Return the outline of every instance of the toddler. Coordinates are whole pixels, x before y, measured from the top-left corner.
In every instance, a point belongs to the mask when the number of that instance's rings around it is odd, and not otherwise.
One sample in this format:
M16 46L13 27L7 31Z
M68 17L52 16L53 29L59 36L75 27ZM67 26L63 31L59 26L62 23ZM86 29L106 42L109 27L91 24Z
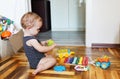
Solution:
M24 30L23 44L24 46L25 53L27 57L31 68L35 69L35 71L31 74L35 75L39 72L40 72L49 68L55 65L56 63L56 59L50 55L44 54L51 50L57 45L55 44L54 44L50 46L46 46L47 41L43 41L39 42L36 38L35 36L39 33L40 29L42 26L42 18L40 16L33 12L29 12L25 14L24 14L21 19L21 24Z

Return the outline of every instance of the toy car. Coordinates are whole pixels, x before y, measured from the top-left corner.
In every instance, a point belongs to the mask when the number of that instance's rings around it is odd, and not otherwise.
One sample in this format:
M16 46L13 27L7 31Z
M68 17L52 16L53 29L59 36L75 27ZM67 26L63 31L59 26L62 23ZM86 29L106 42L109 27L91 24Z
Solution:
M87 71L89 69L88 66L78 65L77 65L73 68L77 71Z

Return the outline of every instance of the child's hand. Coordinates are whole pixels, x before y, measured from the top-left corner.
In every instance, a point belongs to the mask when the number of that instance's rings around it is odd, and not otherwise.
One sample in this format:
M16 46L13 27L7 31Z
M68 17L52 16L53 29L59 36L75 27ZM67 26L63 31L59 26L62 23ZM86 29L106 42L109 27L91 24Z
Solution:
M44 47L45 46L47 45L47 41L41 41L41 43Z
M55 43L52 45L50 45L54 47L53 48L57 46L57 44Z
M55 43L52 39L48 39L50 40L47 40L47 46L51 46Z

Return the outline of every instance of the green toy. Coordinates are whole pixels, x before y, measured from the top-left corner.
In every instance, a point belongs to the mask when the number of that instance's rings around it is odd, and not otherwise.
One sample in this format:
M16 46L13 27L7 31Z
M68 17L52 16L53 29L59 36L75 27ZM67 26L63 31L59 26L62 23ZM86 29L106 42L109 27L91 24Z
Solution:
M51 38L50 40L48 40L47 46L50 46L54 44L54 42Z

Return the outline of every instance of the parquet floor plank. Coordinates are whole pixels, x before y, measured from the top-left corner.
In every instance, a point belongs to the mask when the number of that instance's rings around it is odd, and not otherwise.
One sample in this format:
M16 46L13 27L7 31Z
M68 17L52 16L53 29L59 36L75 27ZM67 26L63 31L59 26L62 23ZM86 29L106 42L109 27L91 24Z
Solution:
M51 54L55 56L57 55L57 50L60 49L67 48L65 49L70 49L70 50L75 52L75 56L79 57L83 56L87 56L93 59L93 60L98 57L100 57L106 55L110 57L111 66L108 69L104 70L100 68L93 65L89 65L89 70L87 71L81 72L74 70L74 67L75 65L64 64L65 67L66 65L66 71L62 72L57 72L53 70L53 68L47 70L39 73L35 76L34 77L31 73L35 70L29 68L29 64L25 55L24 51L22 52L18 52L18 54L13 55L15 56L3 58L4 59L0 60L0 79L120 79L120 49L116 48L89 48L77 46L58 46L52 51L50 51Z

